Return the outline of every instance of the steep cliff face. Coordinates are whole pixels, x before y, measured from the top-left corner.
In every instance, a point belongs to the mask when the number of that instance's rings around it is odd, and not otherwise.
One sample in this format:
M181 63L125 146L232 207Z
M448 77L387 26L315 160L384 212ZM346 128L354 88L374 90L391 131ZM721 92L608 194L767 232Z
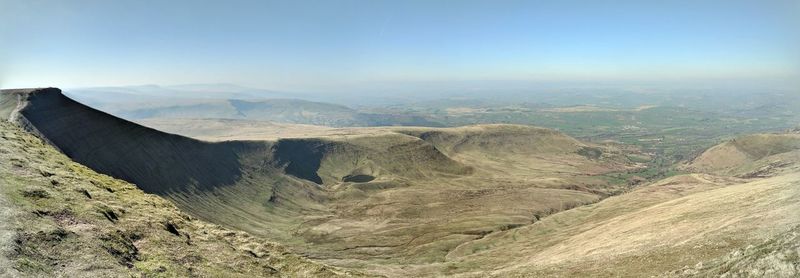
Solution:
M83 105L61 94L60 89L49 88L27 91L19 90L2 94L3 115L12 121L16 121L48 141L72 159L97 171L134 183L147 192L158 193L183 190L189 187L200 189L207 189L217 186L234 184L242 175L242 167L239 157L246 152L264 150L264 143L250 142L229 142L211 143L162 132L135 124Z
M46 140L74 160L95 170L134 183L147 192L158 193L182 192L189 190L207 191L222 186L237 184L246 175L272 175L279 172L319 184L323 184L323 179L333 182L341 181L344 175L359 174L364 165L351 161L369 161L370 166L396 175L418 177L437 172L460 174L469 173L467 167L451 160L431 145L419 139L399 134L346 142L315 139L284 139L276 142L248 141L205 142L148 128L110 115L77 102L65 96L56 88L7 90L0 94L0 117L17 123Z
M325 208L321 205L325 194L316 184L285 174L286 164L274 161L272 153L286 153L271 142L251 141L206 142L145 127L113 116L81 104L65 96L56 88L5 90L0 94L0 110L2 119L15 123L52 145L71 159L96 171L134 184L145 192L157 194L172 201L184 211L207 221L248 231L275 239L283 239L286 232L296 219L304 214L314 214ZM314 158L300 158L297 160L308 160Z

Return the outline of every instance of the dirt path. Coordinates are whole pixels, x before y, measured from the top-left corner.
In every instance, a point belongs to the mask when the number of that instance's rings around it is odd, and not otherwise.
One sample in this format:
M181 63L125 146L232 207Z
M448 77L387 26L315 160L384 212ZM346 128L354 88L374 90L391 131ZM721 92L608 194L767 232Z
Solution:
M19 111L25 106L25 102L21 101L21 96L18 96L17 99L17 104L15 108L11 112L11 113L8 118L8 121L13 123L14 122L16 121L19 114Z

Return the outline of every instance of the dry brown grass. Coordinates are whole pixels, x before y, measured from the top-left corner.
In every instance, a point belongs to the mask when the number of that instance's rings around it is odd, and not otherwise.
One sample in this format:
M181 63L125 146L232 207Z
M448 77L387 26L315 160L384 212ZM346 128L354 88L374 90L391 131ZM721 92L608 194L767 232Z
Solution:
M686 168L696 171L722 174L727 175L741 175L753 170L754 162L770 157L774 158L778 155L784 154L785 160L790 163L800 161L800 155L796 151L800 150L800 135L788 133L786 134L761 134L742 136L737 138L713 147L703 153L686 165Z

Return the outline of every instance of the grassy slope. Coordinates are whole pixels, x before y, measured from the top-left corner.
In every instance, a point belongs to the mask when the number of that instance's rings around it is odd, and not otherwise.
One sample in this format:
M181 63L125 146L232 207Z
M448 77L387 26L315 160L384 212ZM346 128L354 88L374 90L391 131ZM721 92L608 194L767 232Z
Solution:
M75 277L80 276L124 277L144 275L159 277L189 276L193 275L213 277L294 276L331 276L349 274L339 270L312 262L287 252L283 247L241 232L229 230L196 219L180 211L172 204L154 195L146 194L131 184L100 174L72 161L52 147L10 123L0 122L0 166L2 227L4 247L0 262L6 274L33 276L62 275Z
M789 165L785 162L790 162L799 155L795 153L800 149L800 134L757 134L753 135L742 136L715 146L700 155L690 162L686 167L691 170L728 175L736 175L745 176L759 173L752 173L766 167L780 168ZM773 159L763 159L768 157Z
M760 244L748 245L747 247L738 249L722 257L713 260L700 263L667 273L663 276L672 277L718 277L722 276L729 277L797 277L800 273L800 225L792 229L767 240Z
M800 153L787 149L782 153L766 154L759 159L744 161L734 168L749 169L780 158L784 165L765 175L746 179L708 174L691 174L672 177L638 188L632 192L609 198L597 203L556 214L532 225L491 235L463 246L448 254L448 261L441 266L450 273L471 276L482 276L484 271L492 270L495 275L506 276L553 275L584 276L623 276L636 277L665 274L678 275L714 275L728 272L739 275L769 273L790 278L800 264L788 238L794 238L791 230L800 223ZM705 155L709 157L718 152L718 148L712 148ZM685 271L668 272L677 268Z

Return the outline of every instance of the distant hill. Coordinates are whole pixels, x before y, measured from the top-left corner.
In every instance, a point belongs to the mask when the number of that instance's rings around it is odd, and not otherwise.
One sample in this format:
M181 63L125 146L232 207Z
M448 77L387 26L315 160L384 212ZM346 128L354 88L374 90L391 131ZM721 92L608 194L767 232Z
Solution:
M114 87L103 87L73 88L64 93L89 105L101 104L106 105L146 103L157 101L192 100L198 100L209 99L213 100L228 99L246 99L244 100L275 98L296 98L305 96L295 93L290 93L245 87L232 84L188 84L168 86L149 85Z
M208 101L171 106L150 108L124 109L109 112L123 118L134 120L151 119L186 119L201 118L238 119L262 121L270 121L280 123L309 124L337 127L360 126L390 126L394 125L413 126L441 126L441 124L429 121L422 117L411 115L362 113L342 105L293 99L270 99L256 101L234 100Z
M232 100L220 100L184 103L179 105L148 108L123 109L111 112L121 117L134 120L141 119L164 118L209 118L232 119L265 120L287 123L299 123L325 125L331 125L357 122L358 113L352 109L339 105L291 99L272 99L256 101Z
M773 175L782 169L793 166L800 169L800 134L792 133L784 133L780 134L758 134L741 136L715 146L705 151L686 165L687 169L704 172L731 175L737 175L741 177L749 177Z
M405 113L379 113L361 112L343 105L298 99L301 95L254 89L225 84L165 86L152 85L123 87L104 87L70 90L67 95L81 102L110 114L130 120L157 119L189 119L193 118L238 119L275 122L280 123L309 124L339 127L364 126L442 126L442 124L431 121L422 116Z

